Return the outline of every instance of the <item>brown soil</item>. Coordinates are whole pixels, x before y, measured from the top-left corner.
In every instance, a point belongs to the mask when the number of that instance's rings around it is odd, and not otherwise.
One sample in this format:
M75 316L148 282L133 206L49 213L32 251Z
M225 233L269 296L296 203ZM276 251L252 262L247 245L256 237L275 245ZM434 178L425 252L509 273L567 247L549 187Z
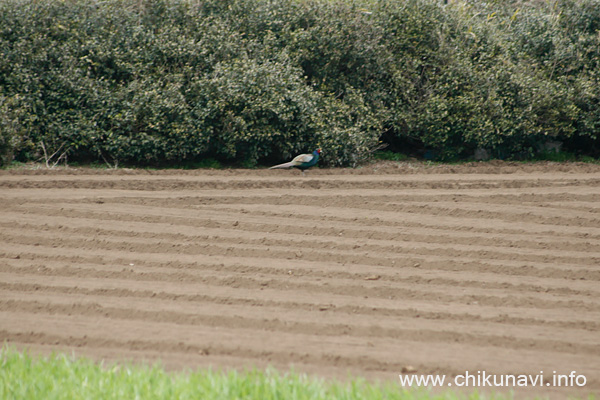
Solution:
M515 393L582 396L600 392L600 166L585 164L512 164L500 162L454 166L384 163L353 170L312 170L304 177L297 171L265 170L171 171L60 169L0 171L0 340L36 352L63 351L97 359L161 362L168 368L241 368L271 366L330 377L362 376L378 380L395 380L405 367L413 366L418 374L523 374L584 374L588 384L583 388L540 387Z

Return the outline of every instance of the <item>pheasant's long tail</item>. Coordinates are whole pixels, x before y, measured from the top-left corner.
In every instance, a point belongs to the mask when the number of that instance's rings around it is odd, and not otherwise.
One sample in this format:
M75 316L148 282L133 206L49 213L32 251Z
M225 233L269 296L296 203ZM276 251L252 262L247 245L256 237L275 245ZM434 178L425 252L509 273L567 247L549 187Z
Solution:
M289 168L295 166L295 163L293 162L288 162L286 163L281 164L268 168L270 169L287 168Z

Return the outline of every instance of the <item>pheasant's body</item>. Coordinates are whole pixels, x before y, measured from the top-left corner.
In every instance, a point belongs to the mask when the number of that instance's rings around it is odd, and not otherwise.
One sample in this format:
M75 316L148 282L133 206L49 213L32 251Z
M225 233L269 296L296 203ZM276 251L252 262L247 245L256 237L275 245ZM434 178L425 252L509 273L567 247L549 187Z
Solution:
M299 169L304 173L305 170L317 164L321 150L317 149L311 154L302 154L295 157L292 161L274 166L269 169L288 168L295 168Z

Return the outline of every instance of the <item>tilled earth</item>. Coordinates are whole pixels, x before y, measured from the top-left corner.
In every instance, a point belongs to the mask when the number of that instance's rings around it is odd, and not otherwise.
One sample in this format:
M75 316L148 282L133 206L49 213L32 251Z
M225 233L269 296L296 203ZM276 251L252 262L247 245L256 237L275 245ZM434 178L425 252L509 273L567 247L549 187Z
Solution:
M302 176L298 171L240 170L165 170L21 169L0 171L0 341L43 354L56 351L110 361L159 362L171 369L278 367L329 377L363 376L375 380L398 380L399 373L462 375L468 373L545 375L543 386L529 389L512 388L516 393L583 396L600 392L600 166L585 164L515 164L496 162L453 166L431 166L413 163L381 163L358 169L315 169ZM554 388L551 381L553 374L577 373L586 376L585 387Z

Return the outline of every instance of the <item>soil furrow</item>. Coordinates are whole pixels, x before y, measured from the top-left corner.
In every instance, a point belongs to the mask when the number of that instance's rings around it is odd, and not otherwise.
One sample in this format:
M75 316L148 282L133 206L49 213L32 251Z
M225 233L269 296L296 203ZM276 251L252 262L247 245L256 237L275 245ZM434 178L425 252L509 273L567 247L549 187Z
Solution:
M527 261L541 261L554 260L558 263L576 265L594 265L600 261L600 252L575 250L569 251L556 251L552 249L524 249L516 246L508 247L489 245L457 244L431 244L425 247L424 242L402 241L355 241L346 237L335 240L316 235L305 235L301 236L290 234L267 235L256 232L237 232L238 223L233 229L208 228L202 229L203 236L197 233L193 236L157 234L153 233L121 236L118 231L112 230L109 235L98 228L81 233L67 227L61 229L61 235L57 235L57 230L33 227L29 228L21 227L19 237L15 236L13 227L0 227L0 232L7 242L19 241L24 244L43 241L47 238L53 238L52 246L68 247L79 242L97 242L99 246L126 242L132 245L152 247L157 252L169 252L169 247L177 247L180 252L182 247L191 250L199 245L208 244L217 246L224 245L239 247L246 246L257 249L268 249L274 251L292 249L299 250L299 255L303 251L324 251L328 253L335 251L341 254L369 255L373 253L390 257L415 253L423 255L430 253L446 255L450 258L459 257L469 257L475 254L482 254L485 258Z
M573 311L557 309L549 310L540 310L534 313L528 313L527 309L505 307L500 314L495 308L474 305L468 312L456 312L454 307L450 305L431 307L426 307L424 303L406 302L402 303L369 299L362 301L354 301L350 298L326 298L320 295L304 296L291 296L285 301L273 298L272 293L279 291L267 288L258 293L238 288L236 292L223 296L221 290L212 290L205 286L198 290L181 290L169 292L161 291L159 286L152 286L147 290L130 290L128 282L106 281L85 288L82 280L68 280L77 284L70 286L61 285L65 280L52 284L25 282L21 279L13 282L5 277L6 283L0 283L0 289L9 292L22 292L28 300L35 293L62 294L66 296L114 298L125 299L129 303L134 299L148 299L166 302L191 303L195 309L200 305L207 305L212 307L216 305L239 306L246 309L267 307L277 309L317 312L327 316L343 314L351 317L353 321L358 317L364 315L387 319L408 318L415 320L456 321L491 323L531 326L568 328L585 330L596 332L600 327L600 315L580 310Z
M293 277L309 277L314 280L321 280L376 281L429 286L444 285L468 289L482 288L488 290L516 291L520 293L531 292L545 293L553 296L598 297L600 289L596 283L583 280L572 282L567 286L562 279L525 279L521 276L504 276L501 281L497 275L484 273L474 274L470 272L462 273L455 271L447 273L439 271L432 272L414 265L401 271L384 267L372 267L366 272L363 265L352 268L347 265L330 265L327 270L317 269L303 263L294 265L292 269L266 265L256 261L252 264L249 259L242 263L227 263L213 264L193 262L153 262L146 260L131 259L127 261L117 258L104 257L100 259L93 257L88 258L59 256L42 258L38 253L20 253L19 255L3 257L6 266L15 267L34 267L42 271L46 271L63 267L65 262L76 264L82 268L118 271L125 269L124 265L135 266L136 272L155 272L169 274L177 277L181 276L180 272L196 274L212 273L235 274L277 278L284 276L289 279ZM132 273L135 268L128 268Z
M375 338L384 338L406 340L417 342L449 342L517 349L535 347L546 351L600 355L600 349L597 345L595 338L582 339L577 343L557 340L556 334L553 339L545 338L526 338L505 335L461 333L453 331L418 329L385 328L380 326L361 327L357 325L335 324L324 322L309 322L283 321L277 318L265 319L255 319L239 315L228 316L224 315L217 316L194 313L185 314L181 312L105 307L99 304L51 304L33 301L0 300L0 312L17 312L25 314L72 315L132 321L139 321L143 323L171 323L181 325L194 325L235 330L239 329L306 334L320 336L344 336L361 337L367 340Z

